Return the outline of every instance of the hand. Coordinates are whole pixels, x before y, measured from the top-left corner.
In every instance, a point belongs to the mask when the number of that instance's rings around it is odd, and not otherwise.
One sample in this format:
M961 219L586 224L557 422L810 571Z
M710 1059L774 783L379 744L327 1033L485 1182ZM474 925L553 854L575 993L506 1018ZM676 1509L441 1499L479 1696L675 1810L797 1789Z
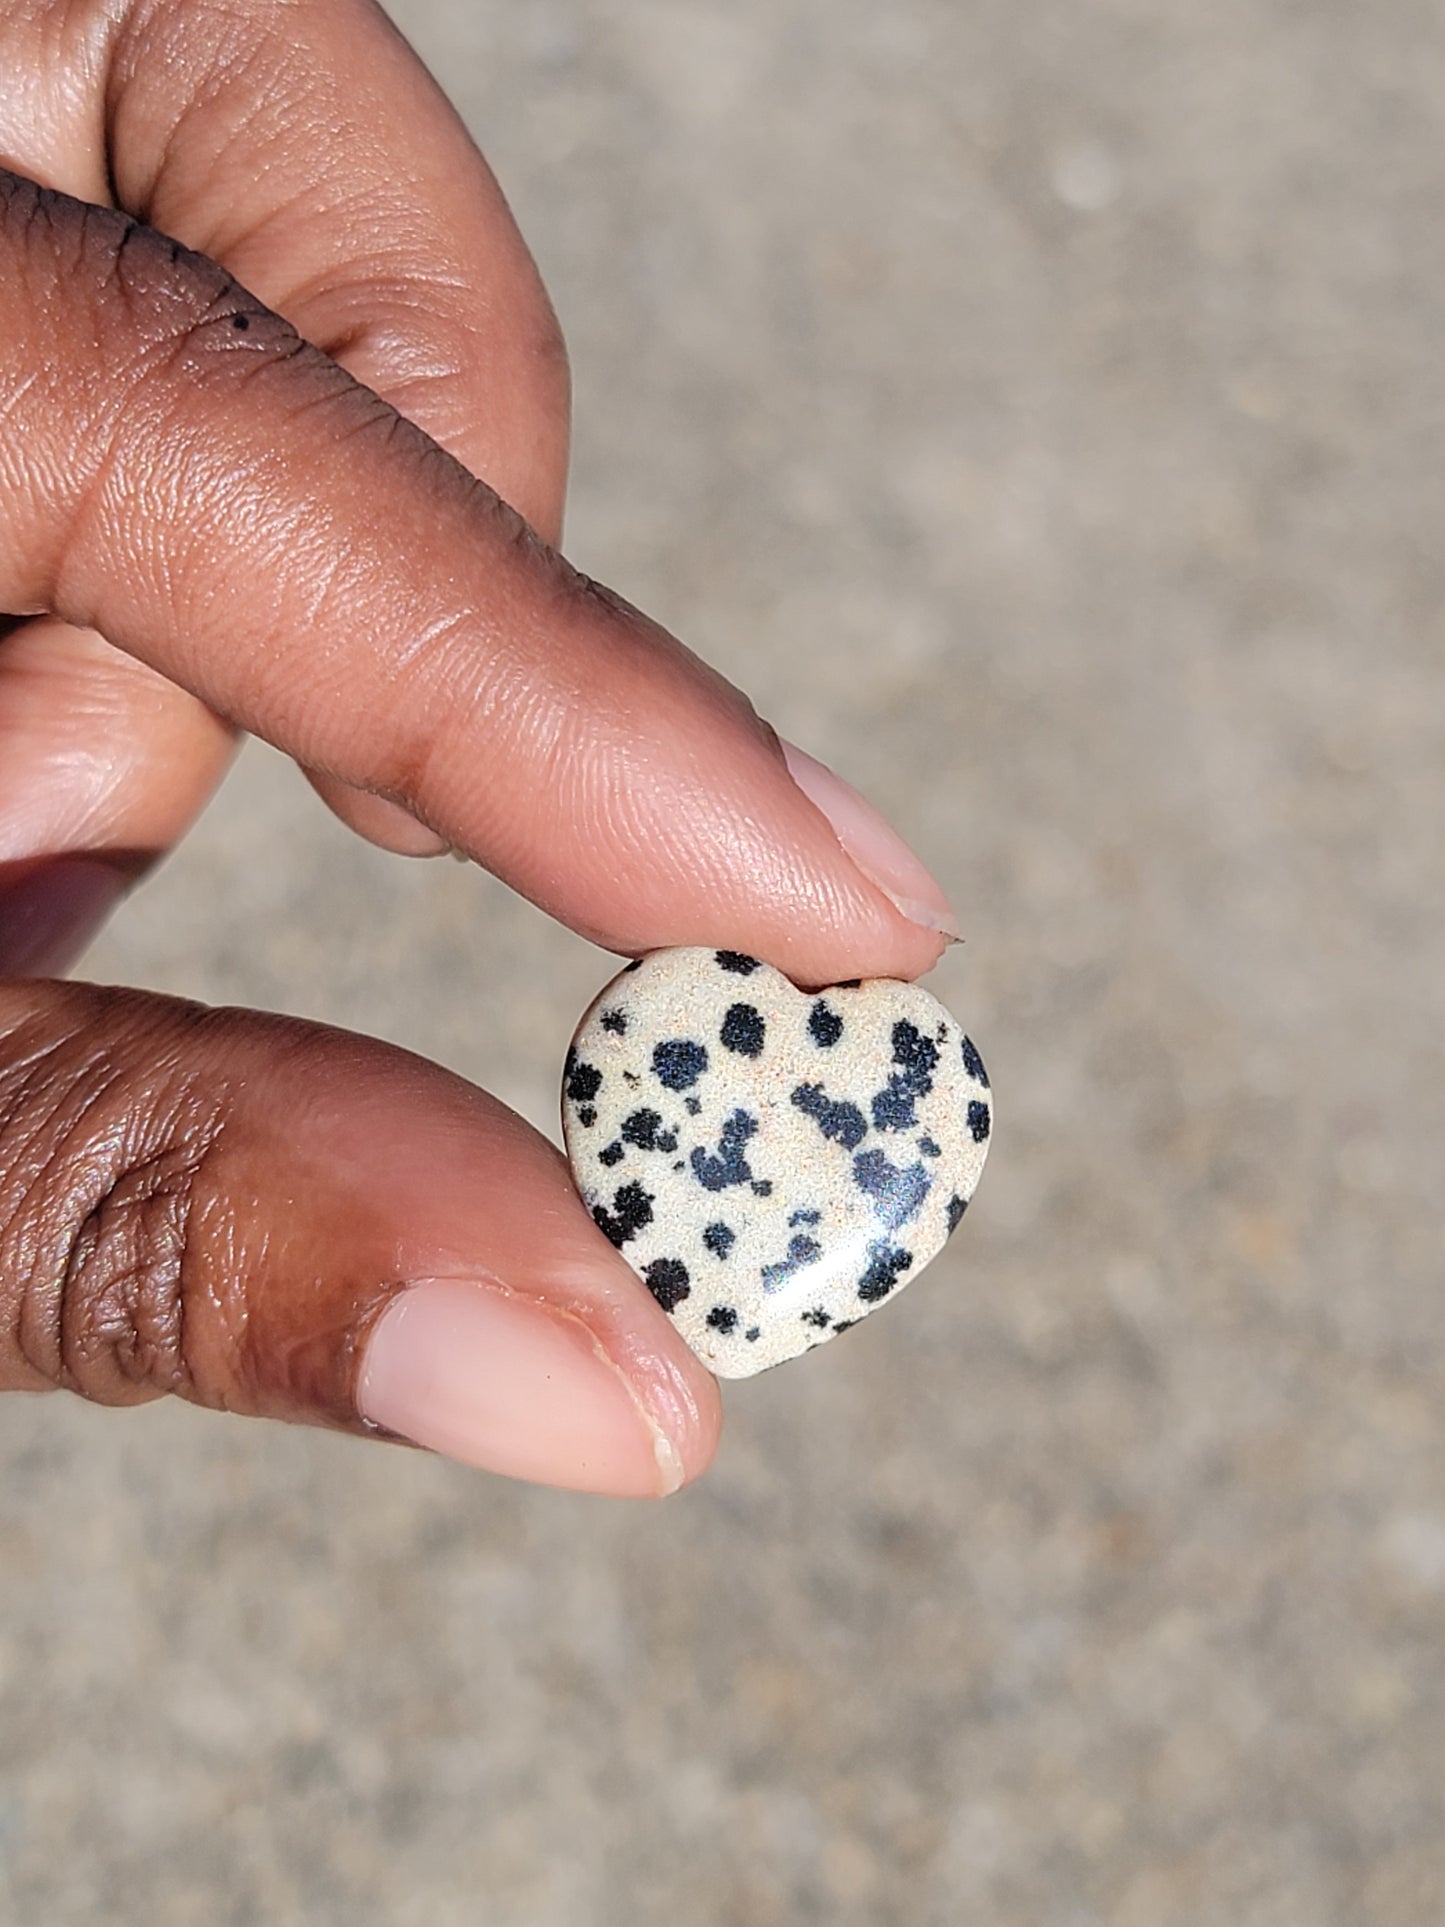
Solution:
M181 836L220 779L235 729L254 731L298 760L332 808L363 836L404 854L458 847L587 937L620 952L710 942L761 954L803 983L927 970L950 923L938 886L859 797L776 738L737 691L636 611L559 557L569 386L555 319L496 185L453 113L380 11L362 1L0 0L0 610L0 1025L0 1390L68 1389L113 1405L174 1393L215 1408L393 1434L513 1476L623 1495L667 1492L708 1463L719 1423L716 1387L578 1201L557 1151L494 1100L406 1053L314 1026L33 978L65 966L139 870Z

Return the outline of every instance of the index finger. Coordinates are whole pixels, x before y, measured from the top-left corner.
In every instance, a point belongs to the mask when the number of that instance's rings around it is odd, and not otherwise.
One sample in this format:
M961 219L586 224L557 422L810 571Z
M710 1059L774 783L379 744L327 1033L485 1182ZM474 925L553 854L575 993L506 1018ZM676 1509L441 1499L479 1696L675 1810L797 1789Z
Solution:
M638 611L572 569L481 481L208 261L125 217L0 174L0 413L9 431L0 474L0 608L52 612L100 633L308 766L392 799L580 933L619 951L718 941L765 956L803 983L863 975L915 976L935 962L951 913L923 866L858 799L805 759L792 761L739 692Z

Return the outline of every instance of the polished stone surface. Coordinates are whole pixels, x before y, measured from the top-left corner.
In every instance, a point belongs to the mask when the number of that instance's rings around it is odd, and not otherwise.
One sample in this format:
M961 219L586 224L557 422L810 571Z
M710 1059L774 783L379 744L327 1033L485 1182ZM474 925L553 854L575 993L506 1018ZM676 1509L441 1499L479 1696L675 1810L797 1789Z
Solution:
M982 1058L955 1018L920 984L878 980L801 993L779 970L738 951L681 948L655 951L624 968L585 1012L565 1061L562 1106L564 1141L576 1184L595 1221L645 1283L696 1355L720 1378L747 1378L833 1340L903 1291L957 1230L976 1188L992 1136L993 1100Z
M160 1407L113 1415L61 1400L0 1406L0 1919L58 1927L358 1927L802 1927L1422 1927L1445 1897L1445 1337L1439 1214L1445 1139L1445 429L1444 22L1439 7L980 0L535 0L513 8L408 0L401 14L487 142L551 283L574 350L578 432L571 552L744 683L773 722L867 791L917 845L957 900L968 940L932 980L1006 1084L1006 1134L965 1227L906 1305L797 1368L730 1388L722 1456L707 1481L656 1508L526 1490L400 1451ZM253 751L188 849L123 912L93 972L353 1024L442 1058L554 1130L560 1050L610 963L460 865L393 862L348 840L294 775Z

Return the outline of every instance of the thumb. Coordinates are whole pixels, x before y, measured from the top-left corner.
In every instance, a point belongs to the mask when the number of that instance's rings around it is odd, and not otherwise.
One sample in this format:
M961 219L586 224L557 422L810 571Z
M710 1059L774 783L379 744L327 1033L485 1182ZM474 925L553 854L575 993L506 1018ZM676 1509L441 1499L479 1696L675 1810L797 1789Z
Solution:
M314 1025L89 986L21 982L0 987L0 1391L66 1389L108 1405L133 1405L170 1392L210 1408L397 1436L479 1466L537 1482L625 1496L659 1496L704 1469L716 1445L718 1391L647 1291L590 1221L554 1148L496 1101L408 1053Z

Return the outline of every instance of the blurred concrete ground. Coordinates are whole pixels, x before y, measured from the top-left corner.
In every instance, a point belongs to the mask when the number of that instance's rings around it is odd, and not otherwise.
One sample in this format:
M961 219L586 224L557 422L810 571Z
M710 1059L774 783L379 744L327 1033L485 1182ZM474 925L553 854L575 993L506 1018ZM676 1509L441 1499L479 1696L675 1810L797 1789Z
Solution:
M871 791L957 893L971 942L939 975L996 1073L999 1141L966 1231L906 1302L806 1365L731 1389L723 1457L704 1485L654 1510L533 1492L401 1453L167 1409L109 1417L60 1400L0 1409L0 1920L530 1927L1018 1922L1051 1927L1413 1927L1445 1917L1445 1333L1439 1193L1445 1134L1445 667L1443 19L1435 5L905 0L533 0L519 8L408 0L397 17L442 73L504 178L548 277L574 349L578 436L570 550L748 686L767 715ZM608 962L472 873L385 859L350 842L276 758L254 751L202 829L92 955L92 974L307 1013L403 1041L485 1081L550 1130L560 1050Z

